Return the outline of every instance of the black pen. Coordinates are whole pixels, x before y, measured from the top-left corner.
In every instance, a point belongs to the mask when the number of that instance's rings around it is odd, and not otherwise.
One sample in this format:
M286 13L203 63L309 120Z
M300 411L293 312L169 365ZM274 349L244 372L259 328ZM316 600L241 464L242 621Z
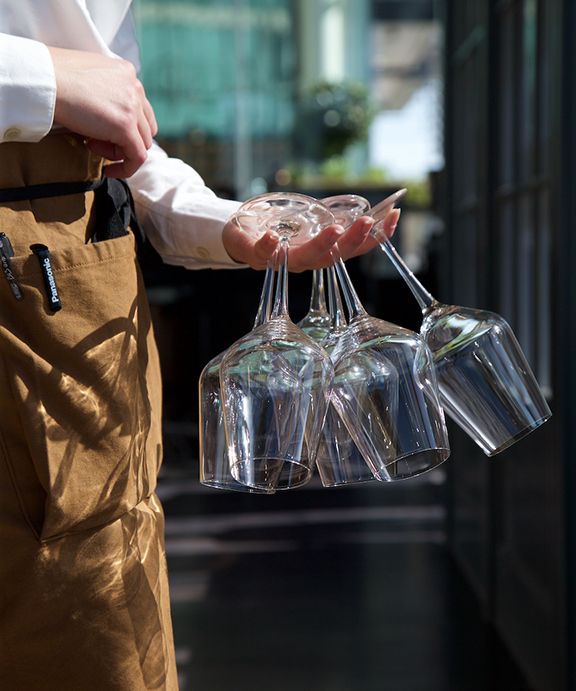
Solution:
M14 297L18 300L23 300L23 295L12 270L11 257L15 254L9 239L4 232L0 232L0 264L4 273L4 275L9 284Z

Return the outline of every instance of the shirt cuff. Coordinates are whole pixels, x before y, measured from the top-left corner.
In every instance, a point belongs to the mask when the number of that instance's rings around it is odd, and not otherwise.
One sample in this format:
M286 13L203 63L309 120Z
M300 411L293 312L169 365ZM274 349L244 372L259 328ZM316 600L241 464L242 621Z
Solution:
M147 160L128 181L134 196L138 219L147 237L166 263L183 266L191 269L214 268L244 268L246 264L239 264L228 255L222 241L222 231L226 223L239 207L241 202L218 197L205 184L199 174L181 160L169 157L155 142L148 154Z
M138 190L134 194L137 214L146 235L166 263L185 267L190 269L213 268L246 268L245 264L238 263L228 255L222 241L222 231L225 224L238 208L241 203L220 198L207 188L185 190L184 184L182 189L177 188L164 196L161 203L155 203ZM165 206L170 198L170 206Z
M40 42L25 38L0 33L0 142L36 142L43 138L52 128L56 95L56 81L53 63L47 46Z

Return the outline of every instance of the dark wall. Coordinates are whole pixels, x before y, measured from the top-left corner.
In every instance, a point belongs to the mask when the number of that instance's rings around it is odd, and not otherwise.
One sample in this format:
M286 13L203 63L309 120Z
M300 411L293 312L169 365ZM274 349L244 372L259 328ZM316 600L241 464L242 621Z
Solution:
M571 76L575 59L573 2L558 0L446 0L446 103L447 191L444 204L450 242L452 301L499 311L510 321L548 398L554 417L541 429L490 460L466 438L453 429L453 461L451 465L451 545L457 560L478 594L489 617L536 691L557 691L576 688L574 661L574 554L573 505L575 500L573 458L574 400L574 269L574 148L574 87Z

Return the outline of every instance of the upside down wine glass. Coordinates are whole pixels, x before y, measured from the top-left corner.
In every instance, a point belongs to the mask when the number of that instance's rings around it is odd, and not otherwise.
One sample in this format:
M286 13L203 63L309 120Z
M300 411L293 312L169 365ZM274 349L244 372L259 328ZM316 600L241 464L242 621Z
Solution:
M443 411L440 404L435 372L431 353L422 338L411 331L369 315L361 304L348 275L343 261L339 259L335 265L336 271L349 313L349 322L330 350L335 369L331 401L374 477L382 481L390 481L408 478L432 469L447 459L450 453ZM333 212L338 222L348 227L358 216L365 214L365 200L355 195L342 195L322 200Z
M372 230L380 245L411 290L423 313L423 320L420 332L433 353L443 406L452 419L477 443L487 456L498 454L546 422L552 414L510 325L500 315L488 311L440 303L424 287L404 262L393 245L382 232L382 221L391 205L407 191L400 190L369 211L377 221Z
M332 403L329 403L316 456L316 464L323 487L333 487L375 479L371 471L359 452ZM326 270L328 281L324 281L324 270L313 270L310 306L308 314L297 324L329 353L343 331L347 327L333 266ZM327 285L329 308L326 307L325 285Z
M328 409L316 458L316 464L323 487L335 487L378 480L365 460L332 402ZM331 325L329 333L321 340L321 344L330 354L347 327L347 322L342 304L340 292L334 267L327 269L327 280L329 311L331 318ZM392 385L391 397L395 398L395 382L388 382Z
M317 454L316 464L323 487L337 487L352 484L369 482L377 479L352 438L342 419L331 401L328 409ZM310 332L311 337L315 337L330 354L348 325L343 306L335 269L332 265L326 270L327 282L329 327L327 331L316 329ZM333 213L337 222L347 228L371 206L367 201L355 195L346 195L346 200L343 204L343 196L332 196L321 200ZM314 300L314 292L321 294L320 300L316 299L316 303L325 304L323 293L324 283L318 282L314 276L311 304Z
M333 368L327 353L290 320L287 307L288 252L290 246L304 242L326 225L334 223L333 215L321 204L311 197L298 194L271 193L258 196L244 203L231 219L244 231L258 237L268 229L274 230L280 237L275 301L270 318L234 344L226 353L220 365L220 386L224 423L231 474L240 483L249 487L270 491L279 488L283 476L288 476L292 488L306 483L312 476L318 443L328 404Z
M243 485L234 478L231 472L225 433L221 400L220 377L220 365L227 351L224 351L208 362L202 371L199 380L199 441L200 483L211 488L245 492L273 494L275 488L260 488ZM254 324L254 329L265 323L269 317L274 275L274 259L270 260L266 272L259 307Z

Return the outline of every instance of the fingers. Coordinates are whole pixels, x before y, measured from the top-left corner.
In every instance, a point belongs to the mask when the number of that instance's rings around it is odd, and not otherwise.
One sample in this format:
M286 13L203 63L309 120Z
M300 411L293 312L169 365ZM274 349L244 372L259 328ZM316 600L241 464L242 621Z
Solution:
M119 160L119 153L117 150L116 145L111 142L94 139L89 139L86 144L89 149L95 154L110 161Z
M400 209L393 209L381 223L380 238L372 237L371 232L375 220L367 216L359 218L346 232L342 226L334 224L326 227L305 243L290 248L288 258L289 271L298 272L330 266L341 258L345 260L368 252L386 237L392 237L400 215ZM279 246L279 234L269 230L258 239L238 227L233 221L224 226L223 235L224 247L232 259L250 266L255 269L265 269Z
M138 130L146 149L151 147L153 138L157 131L157 126L153 110L147 98L143 86L139 80L137 86L139 104L138 119Z
M368 216L359 217L346 231L340 226L329 226L312 239L300 246L291 249L289 255L289 269L294 272L298 272L333 265L340 257L344 260L364 254L378 245L383 239L391 237L394 232L400 216L400 209L392 209L380 224L380 233L378 237L373 237L371 233L374 223L374 219Z
M368 233L362 238L359 231L355 237L356 245L352 245L342 248L342 243L344 239L339 242L340 250L344 259L355 257L367 253L375 247L381 242L388 238L392 237L395 230L401 213L400 209L392 209L387 215L385 219L379 223L374 224L373 219L370 219L371 223ZM373 235L371 232L374 229L376 231ZM352 227L349 232L354 228Z
M391 238L394 233L401 214L401 210L394 208L389 213L384 220L383 230L387 237L387 238Z
M339 258L336 256L331 256L336 244L345 232L342 226L333 224L322 229L318 234L308 241L301 245L291 248L289 252L289 270L293 272L301 272L306 270L328 266L334 263Z
M241 263L246 264L255 269L265 269L276 251L279 241L279 236L274 232L270 230L263 234L260 238L256 239L248 233L240 229L237 224L233 222L229 222L225 226L223 230L222 238L225 249L231 258L235 261Z
M147 151L152 145L154 136L157 132L157 125L153 110L145 95L143 87L139 87L138 91L140 106L136 127L132 126L125 132L124 141L119 142L115 147L116 157L108 159L116 162L105 167L105 174L109 177L129 177L137 171L147 158Z
M345 260L368 251L377 245L377 241L369 236L375 220L370 217L364 216L355 221L351 227L345 231L341 226L330 226L326 228L306 243L290 250L289 261L290 271L297 272L333 265L340 257Z
M117 143L93 139L87 141L87 145L90 150L96 154L110 161L115 162L106 166L104 170L105 175L116 178L123 177L129 177L137 171L147 157L147 149L151 147L152 141L151 132L149 128L144 130L144 135L143 137L138 129L138 136L131 134L127 144Z
M153 137L157 130L157 126L153 110L146 96L143 85L139 80L135 79L129 111L129 116L126 120L125 127L120 129L120 139L115 140L122 154L121 159L111 159L117 161L106 168L105 173L111 177L129 177L137 171L147 158L147 151L152 145Z
M362 216L355 221L338 242L338 247L341 258L345 260L360 253L360 249L366 242L369 237L370 232L374 224L374 219L368 216ZM372 241L371 246L374 246L376 243Z
M253 261L255 264L254 268L263 269L267 267L270 261L277 250L280 238L275 232L268 230L261 238L254 243L253 248Z
M103 170L104 175L111 178L127 178L134 174L142 164L134 161L130 161L127 157L123 161L107 165Z
M104 173L107 177L116 178L128 177L141 165L131 161L120 146L108 141L96 140L92 139L87 142L88 148L94 153L110 161L116 162L105 166Z
M149 121L146 119L143 110L137 124L139 134L142 142L146 150L150 148L152 144L153 137Z
M381 242L392 237L397 225L400 216L401 210L393 207L388 213L383 220L376 221L373 234Z
M154 112L152 107L148 99L144 96L143 108L144 114L149 124L150 130L153 138L158 132L158 127Z
M132 125L130 129L124 133L124 137L117 143L117 147L122 155L121 161L108 166L105 172L108 176L117 177L131 177L145 161L147 157L147 150L151 144L151 136L149 132L145 132L143 137L140 127L140 121L138 121L137 126ZM150 142L149 146L146 145L146 139Z
M138 129L138 136L132 134L125 145L120 144L102 143L103 146L93 144L90 148L94 151L114 162L104 167L104 174L109 177L118 178L127 178L134 174L146 160L147 156L147 150L151 145L152 139L149 131L142 136ZM149 140L149 144L145 143Z

